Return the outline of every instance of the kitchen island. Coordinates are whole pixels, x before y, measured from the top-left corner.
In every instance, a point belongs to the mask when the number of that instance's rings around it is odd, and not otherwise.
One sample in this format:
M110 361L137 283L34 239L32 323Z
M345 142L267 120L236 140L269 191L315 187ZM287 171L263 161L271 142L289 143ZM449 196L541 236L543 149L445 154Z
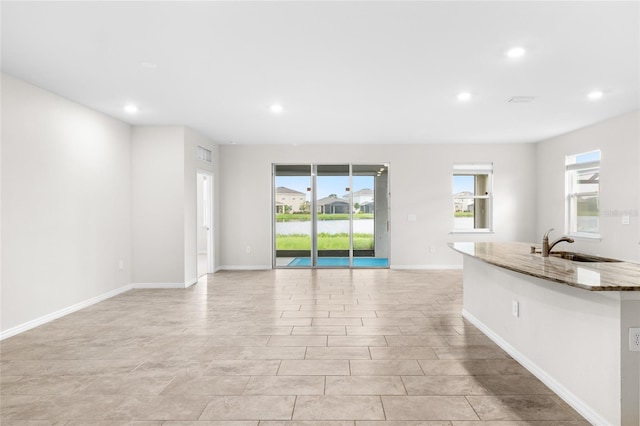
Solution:
M627 262L579 262L553 257L544 258L538 253L531 253L531 243L450 243L453 249L463 254L464 276L463 316L552 389L593 424L635 426L640 424L640 352L631 352L629 345L629 328L640 327L640 265Z

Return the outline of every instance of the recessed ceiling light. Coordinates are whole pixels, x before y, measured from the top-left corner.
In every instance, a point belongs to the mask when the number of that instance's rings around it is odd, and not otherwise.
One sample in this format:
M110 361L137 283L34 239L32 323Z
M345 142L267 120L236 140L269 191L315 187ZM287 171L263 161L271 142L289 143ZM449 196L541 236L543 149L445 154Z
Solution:
M274 113L278 114L283 112L283 108L282 105L278 104L272 104L270 108L271 112Z
M524 48L520 47L514 47L506 51L506 56L510 58L514 59L522 57L525 53L526 52Z
M139 110L139 109L136 105L132 104L128 104L124 106L124 111L130 114L134 114L138 112Z
M591 100L597 100L602 98L603 96L603 92L601 91L592 91L586 96Z
M470 100L472 96L471 93L467 92L462 92L457 95L457 99L460 101L465 102Z

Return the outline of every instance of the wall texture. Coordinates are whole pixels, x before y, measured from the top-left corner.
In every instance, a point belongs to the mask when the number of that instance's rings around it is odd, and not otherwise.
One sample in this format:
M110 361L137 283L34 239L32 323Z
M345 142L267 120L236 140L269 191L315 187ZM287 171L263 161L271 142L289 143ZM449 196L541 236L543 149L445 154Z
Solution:
M640 112L636 111L574 132L541 142L537 144L537 176L538 182L537 201L537 226L536 239L540 241L544 232L550 228L556 228L551 237L558 238L565 230L565 156L591 151L597 149L601 150L600 195L600 215L601 240L578 239L569 249L637 262L640 261L640 212L640 164L638 160L640 153ZM630 216L630 225L622 225L622 217L625 213Z
M1 329L5 331L87 300L116 290L131 283L131 173L130 126L48 92L6 75L2 75L2 214Z
M220 147L221 165L221 219L224 226L220 241L223 248L221 263L223 268L270 268L272 255L272 196L271 163L390 163L391 218L390 249L391 266L397 268L418 268L462 266L461 256L445 246L448 241L475 241L479 239L533 241L535 235L535 146L530 144L498 145L455 145L434 144L430 145L348 145L344 146L226 145ZM452 227L452 166L454 162L494 162L494 235L450 234ZM416 215L417 221L408 221L408 214ZM435 252L428 251L430 246L435 246Z

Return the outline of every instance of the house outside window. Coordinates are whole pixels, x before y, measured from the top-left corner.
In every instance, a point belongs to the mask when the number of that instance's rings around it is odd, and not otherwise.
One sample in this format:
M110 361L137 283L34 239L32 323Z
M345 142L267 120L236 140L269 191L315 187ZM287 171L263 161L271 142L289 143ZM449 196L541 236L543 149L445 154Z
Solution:
M468 163L466 164L454 164L453 169L453 232L492 232L492 183L493 163Z
M565 161L566 189L566 223L567 233L571 235L595 238L600 238L599 218L600 214L599 191L600 160L601 154L599 150L567 156Z

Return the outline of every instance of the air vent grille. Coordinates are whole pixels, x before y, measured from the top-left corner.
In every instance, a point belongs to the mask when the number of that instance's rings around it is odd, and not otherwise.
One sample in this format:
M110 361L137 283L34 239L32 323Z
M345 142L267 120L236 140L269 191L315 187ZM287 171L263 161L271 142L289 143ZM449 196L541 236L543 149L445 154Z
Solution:
M212 151L201 146L197 146L197 154L198 160L199 160L210 163L212 162Z

